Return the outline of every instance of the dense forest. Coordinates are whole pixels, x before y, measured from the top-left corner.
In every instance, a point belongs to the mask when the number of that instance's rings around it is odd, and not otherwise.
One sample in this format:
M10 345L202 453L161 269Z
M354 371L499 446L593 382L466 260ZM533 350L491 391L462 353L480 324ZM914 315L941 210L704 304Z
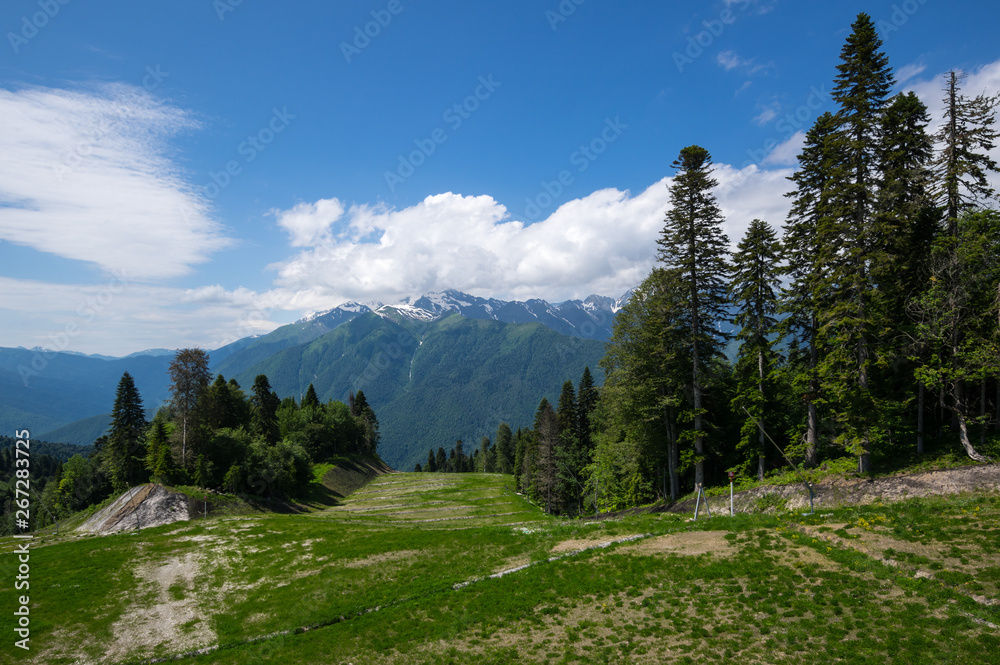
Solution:
M681 150L670 187L671 203L658 244L658 263L618 316L602 365L607 377L596 408L585 425L571 419L572 384L565 389L556 410L544 399L516 467L519 488L551 512L573 514L585 510L619 508L681 495L699 485L724 482L728 469L756 479L789 460L805 470L851 458L861 474L921 455L931 446L953 446L974 461L985 461L1000 437L1000 216L988 177L999 169L989 155L999 134L993 127L1000 97L963 94L964 72L953 71L945 78L940 129L931 135L928 109L912 92L890 95L895 79L870 16L860 13L841 52L832 97L838 109L821 115L808 132L787 195L792 207L780 231L764 220L753 220L734 253L725 234L708 150L694 144ZM735 323L739 352L733 363L723 353L731 338L724 323Z
M87 456L77 453L62 464L55 456L32 454L32 479L38 505L32 516L38 526L44 526L135 485L150 481L177 486L194 486L259 497L292 497L312 479L312 464L345 455L376 456L380 438L378 419L361 391L350 395L349 404L336 401L321 404L311 384L299 403L294 398L279 399L265 375L257 375L248 396L236 381L219 375L213 380L208 368L208 354L200 349L185 349L177 352L169 368L171 400L148 422L134 380L126 371L117 386L109 433L96 441ZM9 449L1 449L0 465L7 464Z

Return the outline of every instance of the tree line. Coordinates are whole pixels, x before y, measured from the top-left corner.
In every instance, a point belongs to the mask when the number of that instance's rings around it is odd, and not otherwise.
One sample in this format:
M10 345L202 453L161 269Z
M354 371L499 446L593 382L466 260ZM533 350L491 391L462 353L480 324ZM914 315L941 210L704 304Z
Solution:
M169 367L171 397L148 422L142 399L129 372L124 373L117 387L108 433L96 440L89 456L77 454L55 470L55 482L47 483L40 498L60 516L68 515L133 486L150 481L176 486L192 486L260 497L290 497L312 480L312 464L347 455L376 456L380 439L378 419L361 391L349 395L348 404L333 400L321 403L311 383L299 403L293 398L278 399L266 375L257 375L248 395L234 378L227 381L221 374L212 379L208 354L199 348L178 350Z
M912 92L892 95L894 76L870 16L861 13L843 47L832 94L837 110L820 115L807 133L788 194L792 206L781 230L755 218L733 252L725 235L710 153L698 144L683 148L673 166L677 172L670 185L670 205L658 243L657 264L618 315L601 365L607 379L588 421L571 423L571 384L556 408L543 399L514 469L519 488L551 512L616 509L664 498L675 499L700 484L725 481L729 469L762 479L769 468L794 462L805 470L851 457L862 474L924 453L928 446L954 445L972 460L984 461L1000 439L1000 218L988 176L999 169L989 155L999 135L993 126L1000 96L963 94L964 72L947 74L940 129L932 134L927 106Z

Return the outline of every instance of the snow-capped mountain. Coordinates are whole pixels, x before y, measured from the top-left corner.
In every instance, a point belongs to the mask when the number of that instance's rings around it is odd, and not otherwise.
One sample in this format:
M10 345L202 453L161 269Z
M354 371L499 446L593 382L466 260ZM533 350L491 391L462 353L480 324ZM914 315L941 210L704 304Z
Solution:
M310 315L300 322L304 323L321 322L326 324L345 321L367 312L373 312L386 318L400 317L406 319L430 322L455 314L472 319L495 320L506 323L521 323L538 322L560 333L590 339L607 339L611 334L611 329L615 316L631 295L631 290L618 298L592 295L583 300L570 300L554 304L540 299L513 301L477 297L454 290L424 294L418 298L407 298L398 303L389 305L376 303L364 304L349 302L331 310Z

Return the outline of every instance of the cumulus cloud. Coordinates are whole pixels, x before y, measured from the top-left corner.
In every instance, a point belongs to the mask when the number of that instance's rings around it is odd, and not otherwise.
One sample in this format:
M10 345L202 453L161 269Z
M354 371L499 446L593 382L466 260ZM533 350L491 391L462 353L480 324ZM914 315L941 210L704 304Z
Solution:
M540 297L552 300L584 297L593 293L616 296L639 283L655 263L656 244L669 203L669 177L636 194L607 188L565 203L544 220L529 225L511 217L505 207L490 196L464 196L452 193L430 196L418 204L399 210L375 206L351 206L342 221L343 228L339 234L324 233L309 248L277 266L276 289L286 307L313 311L329 308L348 300L393 302L404 297L452 288L479 295L518 299ZM765 171L752 166L741 169L719 164L716 169L719 202L727 218L726 230L735 245L751 220L758 216L779 225L787 211L785 170ZM326 228L322 206L300 205L278 216L293 215L296 221L288 230L294 242L300 229Z
M157 100L141 88L117 84L90 91L72 91L38 88L0 91L0 205L0 238L65 258L88 262L108 272L125 272L133 278L164 278L182 275L230 243L212 217L206 201L193 193L169 158L167 140L176 133L197 126L185 112Z

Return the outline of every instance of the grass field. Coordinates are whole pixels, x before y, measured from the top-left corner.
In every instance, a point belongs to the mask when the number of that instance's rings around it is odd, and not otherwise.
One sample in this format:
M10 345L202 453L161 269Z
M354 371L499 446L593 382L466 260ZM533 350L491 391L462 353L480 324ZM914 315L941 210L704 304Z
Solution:
M260 514L211 518L107 537L38 537L31 555L31 652L15 650L9 637L2 646L3 662L67 663L135 662L184 654L181 663L639 663L815 663L1000 663L1000 496L976 495L840 509L818 515L786 514L721 516L691 522L688 515L639 515L598 522L550 518L509 489L512 478L495 475L392 474L379 477L330 508L303 514ZM13 555L4 555L4 585L14 578Z

